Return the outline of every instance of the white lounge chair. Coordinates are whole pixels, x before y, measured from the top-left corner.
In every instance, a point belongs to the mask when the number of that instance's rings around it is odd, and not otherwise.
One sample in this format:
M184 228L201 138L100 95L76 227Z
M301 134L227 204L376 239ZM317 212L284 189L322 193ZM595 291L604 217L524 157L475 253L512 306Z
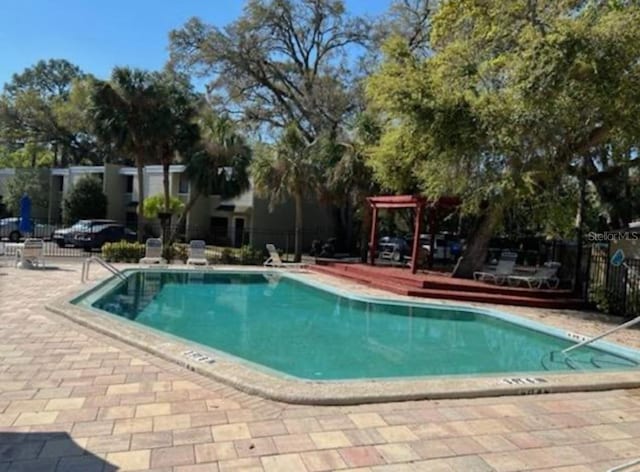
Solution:
M488 282L492 282L498 285L504 284L507 280L508 276L513 274L517 257L517 254L512 252L505 252L502 253L495 270L478 271L473 273L474 280Z
M209 263L205 255L206 245L205 241L201 240L191 240L189 246L189 251L188 258L186 264L189 265L204 265L208 267Z
M167 262L162 256L162 240L158 238L150 238L146 240L145 249L145 257L139 260L139 264L167 264Z
M522 283L526 283L529 288L541 288L545 286L550 289L554 289L558 287L560 281L557 275L558 270L561 264L557 262L547 262L543 267L539 268L533 273L529 275L510 275L508 278L509 285L516 286Z
M269 258L264 262L264 267L284 268L286 267L291 268L302 268L306 267L306 264L300 263L290 263L282 261L278 252L276 248L273 244L266 244L266 248L269 254Z
M44 257L44 241L41 239L35 239L27 238L24 242L21 248L16 251L16 266L19 266L23 268L38 267L42 268L46 265Z

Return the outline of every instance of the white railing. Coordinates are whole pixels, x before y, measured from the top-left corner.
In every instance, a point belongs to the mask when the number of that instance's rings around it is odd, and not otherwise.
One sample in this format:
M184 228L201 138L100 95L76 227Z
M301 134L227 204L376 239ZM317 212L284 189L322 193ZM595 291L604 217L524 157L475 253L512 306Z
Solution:
M97 263L122 280L126 280L126 276L120 271L112 265L107 262L101 258L97 256L92 256L84 260L83 262L81 274L81 282L84 283L88 280L90 266L92 262L97 262Z

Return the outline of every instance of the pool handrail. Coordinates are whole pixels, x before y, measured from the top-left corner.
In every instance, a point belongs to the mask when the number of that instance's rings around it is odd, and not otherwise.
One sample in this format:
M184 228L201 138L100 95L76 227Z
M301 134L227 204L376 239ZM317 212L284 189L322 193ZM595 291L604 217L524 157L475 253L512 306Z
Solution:
M599 335L592 337L566 349L562 350L562 354L566 354L576 349L590 344L594 342L618 331L634 325L640 323L640 315L622 324L610 329Z
M103 259L98 256L92 256L84 260L83 262L81 274L81 282L84 283L88 280L89 270L91 262L97 262L97 263L122 280L126 280L126 276L120 271L111 264L107 262Z

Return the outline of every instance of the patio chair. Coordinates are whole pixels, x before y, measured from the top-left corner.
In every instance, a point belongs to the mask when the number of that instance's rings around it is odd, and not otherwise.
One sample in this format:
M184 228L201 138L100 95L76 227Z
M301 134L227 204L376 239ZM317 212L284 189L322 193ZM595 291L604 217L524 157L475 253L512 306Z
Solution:
M548 262L543 265L543 267L539 268L533 273L529 275L511 275L507 277L509 285L516 286L523 283L527 284L529 288L535 288L539 289L545 286L550 289L554 289L557 288L560 282L559 278L557 277L557 273L561 264L557 262Z
M278 252L276 248L273 244L266 244L266 248L269 254L269 258L264 262L264 267L285 268L302 268L306 267L306 264L300 263L291 263L282 261Z
M139 260L139 264L166 264L167 262L162 256L162 240L158 238L150 238L146 240L145 249L145 257Z
M209 264L205 253L206 245L205 241L201 240L191 240L189 246L189 251L188 258L186 264L189 265L203 265L208 266Z
M498 285L503 285L507 280L508 276L513 274L517 257L517 254L512 252L505 252L502 253L495 270L478 271L473 273L474 280L479 281L492 282Z
M21 248L16 251L16 265L24 268L35 267L45 267L44 250L44 241L41 239L37 239L27 238L24 242Z

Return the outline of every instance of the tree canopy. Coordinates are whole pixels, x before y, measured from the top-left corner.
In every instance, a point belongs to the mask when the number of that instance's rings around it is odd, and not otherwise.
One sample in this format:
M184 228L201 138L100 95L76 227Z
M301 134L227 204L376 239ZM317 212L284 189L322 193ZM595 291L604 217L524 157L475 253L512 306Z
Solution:
M108 204L107 197L103 191L103 185L99 178L91 176L84 176L75 183L69 192L65 194L62 204L63 214L63 220L65 224L71 224L78 220L92 218L105 218L107 214L107 208Z
M637 116L640 109L640 31L636 26L640 18L639 6L620 2L524 1L503 2L499 1L462 0L442 2L432 18L430 40L431 53L426 58L414 53L404 39L395 37L384 45L385 58L379 70L367 83L367 93L373 108L387 119L380 141L372 147L370 161L377 179L391 191L419 191L433 196L451 193L464 197L467 211L481 216L482 237L473 237L477 244L462 271L469 273L481 263L488 239L501 223L504 209L523 201L540 200L554 201L554 191L585 156L589 157L597 148L620 137L638 136Z
M353 106L350 93L354 76L349 52L368 41L367 23L362 19L348 15L341 0L249 0L240 18L223 28L207 25L197 18L191 19L182 29L171 32L171 59L173 63L211 79L208 89L210 99L228 112L256 128L281 130L291 124L297 127L308 144L324 131L337 129Z
M108 149L101 148L94 138L86 114L89 108L88 95L88 88L92 78L83 72L76 66L63 59L52 59L47 61L41 61L18 74L14 74L12 81L4 85L4 90L0 98L0 145L8 152L15 152L28 145L46 148L52 152L54 164L60 166L98 163L108 159ZM21 164L34 166L36 160L32 159Z

